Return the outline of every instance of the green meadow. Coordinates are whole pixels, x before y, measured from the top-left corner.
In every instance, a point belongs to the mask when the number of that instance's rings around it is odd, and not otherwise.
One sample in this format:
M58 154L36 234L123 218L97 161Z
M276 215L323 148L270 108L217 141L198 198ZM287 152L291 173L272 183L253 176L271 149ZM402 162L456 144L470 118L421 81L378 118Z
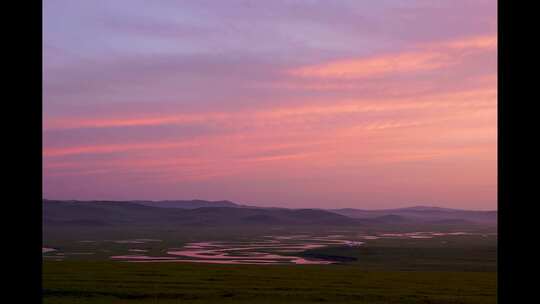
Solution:
M304 251L303 255L354 257L356 261L327 265L234 265L166 262L138 263L115 261L89 256L68 256L62 261L43 259L43 303L249 303L449 303L496 303L496 236L447 236L433 239L387 239L369 240L361 247L334 246ZM122 254L122 245L116 244L109 250ZM160 253L160 248L155 248L156 253Z
M442 303L496 303L496 272L444 272L366 271L361 268L350 265L233 265L166 263L138 263L95 261L64 261L62 262L45 262L43 266L43 287L44 303L244 303Z

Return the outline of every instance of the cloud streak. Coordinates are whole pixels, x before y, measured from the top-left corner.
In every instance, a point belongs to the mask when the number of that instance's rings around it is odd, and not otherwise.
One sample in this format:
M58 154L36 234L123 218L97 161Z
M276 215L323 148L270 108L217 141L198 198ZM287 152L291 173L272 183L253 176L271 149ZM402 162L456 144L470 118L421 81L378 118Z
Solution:
M442 2L420 1L317 1L316 5L296 1L256 2L229 1L225 4L206 1L159 2L151 5L146 1L126 1L79 3L53 0L44 4L43 183L44 197L74 199L228 199L240 202L289 207L342 207L379 208L438 203L449 207L491 209L496 207L497 51L495 1Z
M365 58L342 60L294 69L289 72L292 75L300 77L333 78L359 78L379 76L387 74L408 73L412 73L446 68L461 62L463 53L469 53L491 51L496 49L497 44L495 35L475 37L440 43L433 43L424 48L423 50L373 56L369 58Z

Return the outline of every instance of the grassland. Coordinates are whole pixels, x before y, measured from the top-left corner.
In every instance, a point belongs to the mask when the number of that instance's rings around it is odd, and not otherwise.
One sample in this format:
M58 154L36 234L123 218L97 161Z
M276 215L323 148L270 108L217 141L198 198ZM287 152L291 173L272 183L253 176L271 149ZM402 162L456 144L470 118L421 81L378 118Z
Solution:
M306 251L305 254L314 254L353 257L358 260L348 263L329 265L229 265L174 263L134 263L109 261L107 255L124 253L132 245L104 242L93 245L66 240L49 242L68 250L85 251L99 249L108 250L99 254L66 256L64 261L45 260L43 267L43 293L44 303L256 303L439 303L496 303L496 257L497 239L495 235L447 236L430 239L383 239L369 240L360 247L337 246ZM191 240L185 235L176 241L162 233L163 242L152 243L150 254L160 255L168 247ZM220 234L221 238L232 239L232 235ZM211 238L211 234L205 233L204 239Z
M497 239L496 235L480 236L476 235L470 236L461 236L447 236L430 239L385 239L369 240L365 245L358 247L329 247L305 251L303 255L307 257L320 257L331 256L355 258L357 260L349 263L365 270L376 271L431 271L476 272L497 272Z
M496 303L496 272L432 272L366 271L355 265L221 265L170 263L131 263L100 261L75 261L47 262L43 265L43 283L44 303L244 303L442 303Z

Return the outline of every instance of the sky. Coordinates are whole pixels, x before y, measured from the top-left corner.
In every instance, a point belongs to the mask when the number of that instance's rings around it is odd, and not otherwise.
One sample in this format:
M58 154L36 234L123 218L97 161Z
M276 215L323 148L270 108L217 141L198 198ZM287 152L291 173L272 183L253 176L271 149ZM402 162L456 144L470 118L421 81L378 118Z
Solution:
M374 209L422 205L485 210L497 210L497 1L410 0L346 1L232 1L99 0L91 1L49 0L43 2L43 197L51 199L165 200L186 199L228 200L246 204L295 208L355 208Z

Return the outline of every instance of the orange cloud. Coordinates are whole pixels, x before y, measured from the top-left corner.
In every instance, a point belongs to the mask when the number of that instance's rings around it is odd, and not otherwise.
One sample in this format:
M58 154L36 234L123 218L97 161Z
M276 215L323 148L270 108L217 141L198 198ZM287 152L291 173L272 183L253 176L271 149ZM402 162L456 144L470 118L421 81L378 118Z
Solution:
M91 154L110 153L137 150L160 149L166 149L190 146L197 144L194 142L157 142L153 143L129 144L116 144L96 145L80 146L56 148L43 148L43 156L48 157L53 157L82 154Z
M462 117L472 117L476 120L483 117L471 116L484 110L489 111L482 114L491 117L496 109L497 90L493 88L480 89L413 98L397 98L385 100L343 100L328 104L308 104L292 107L280 107L258 111L230 113L192 114L193 118L185 114L177 116L189 121L197 121L211 118L214 123L224 123L224 126L232 126L235 131L226 135L222 134L206 135L191 140L104 144L64 147L44 147L43 157L58 157L83 154L104 154L108 153L153 150L170 150L169 154L180 150L179 148L199 146L201 155L210 150L215 155L229 156L234 158L251 159L264 161L282 160L304 154L295 152L317 149L331 144L336 136L349 138L372 132L381 132L388 129L421 128ZM170 114L166 120L159 120L153 117L140 119L144 125L150 122L158 124L170 124L175 116ZM111 121L134 121L122 118L101 120L95 119L97 125L111 125ZM270 149L285 149L287 156L276 156L265 154ZM325 123L324 134L317 130L321 122ZM366 113L376 113L368 121L364 119ZM348 119L346 123L341 123L344 117ZM338 123L333 127L332 122Z
M429 70L433 70L450 66L460 62L461 58L455 52L470 51L487 51L496 49L497 43L496 36L489 36L481 36L427 45L420 46L420 50L404 52L395 54L378 55L373 57L342 60L337 60L332 62L302 67L288 71L289 74L297 77L318 78L331 78L350 79L400 73L416 72Z
M476 49L481 50L493 50L497 48L497 37L494 33L494 35L488 35L471 37L440 43L430 44L436 48L445 48L463 50L472 50Z
M325 64L305 67L289 71L291 75L302 77L331 78L354 78L375 76L390 73L398 73L434 69L449 65L448 58L443 58L438 52L425 52L421 53L407 53L385 56L379 56L371 58L361 59L341 60Z
M120 117L80 120L47 120L45 131L81 128L91 128L143 126L186 124L208 122L224 124L248 124L252 127L263 124L281 124L290 120L295 121L333 115L384 112L394 112L419 109L436 108L482 106L494 106L496 101L497 91L493 88L480 88L480 89L411 98L399 98L366 100L362 98L341 100L334 100L330 103L320 104L307 103L296 106L284 106L255 111L206 113L172 114L162 117L150 117L130 118ZM123 147L112 146L103 148L105 152L121 151ZM93 149L90 147L80 147L82 153L87 149Z
M183 114L167 115L152 117L124 118L113 118L91 119L49 119L45 121L44 130L54 130L84 128L103 128L120 127L143 126L168 125L173 124L184 124L204 122L210 120L221 119L225 119L224 113L206 113L201 115L191 114Z

